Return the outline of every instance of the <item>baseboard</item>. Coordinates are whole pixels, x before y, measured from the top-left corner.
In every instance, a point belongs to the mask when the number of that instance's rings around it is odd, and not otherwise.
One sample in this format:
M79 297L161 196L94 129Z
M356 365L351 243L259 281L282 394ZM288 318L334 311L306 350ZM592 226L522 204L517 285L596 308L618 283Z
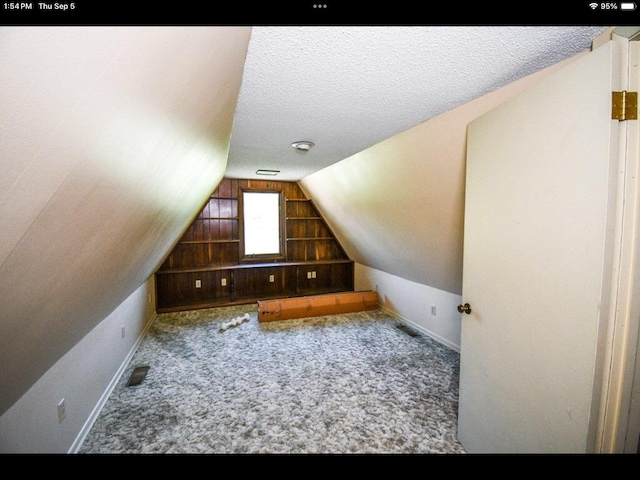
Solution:
M68 452L70 455L78 452L102 410L113 390L118 383L132 359L138 348L157 316L155 311L146 323L145 327L130 350L112 379L103 393L83 427L76 438Z
M460 348L456 345L437 335L418 324L404 317L398 313L391 310L379 304L379 308L386 313L394 317L416 330L428 336L436 341L457 352L460 353Z

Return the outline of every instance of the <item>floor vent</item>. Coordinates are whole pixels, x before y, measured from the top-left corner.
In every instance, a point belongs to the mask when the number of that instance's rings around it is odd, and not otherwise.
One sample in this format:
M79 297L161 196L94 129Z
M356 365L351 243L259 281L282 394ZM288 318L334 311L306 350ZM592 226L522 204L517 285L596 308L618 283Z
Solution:
M407 326L403 324L398 324L400 325L396 325L396 327L405 333L413 337L419 336L418 335L418 333L414 330Z
M146 376L150 366L142 366L140 367L136 367L132 373L127 384L128 387L132 386L136 386L142 383Z

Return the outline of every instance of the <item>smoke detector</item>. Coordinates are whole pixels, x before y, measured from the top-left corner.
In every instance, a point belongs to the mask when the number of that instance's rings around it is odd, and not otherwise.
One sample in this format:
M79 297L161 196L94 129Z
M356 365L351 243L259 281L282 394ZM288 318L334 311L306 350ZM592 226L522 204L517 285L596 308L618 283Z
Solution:
M292 143L292 147L298 150L304 151L308 151L309 150L315 145L313 142L307 141L297 141Z

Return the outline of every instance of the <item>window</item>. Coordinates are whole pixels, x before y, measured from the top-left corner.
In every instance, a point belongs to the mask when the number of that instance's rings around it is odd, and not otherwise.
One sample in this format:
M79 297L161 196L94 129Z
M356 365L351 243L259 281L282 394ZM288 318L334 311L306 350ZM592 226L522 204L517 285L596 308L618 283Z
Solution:
M242 212L243 224L242 245L244 259L266 258L271 259L284 258L284 253L282 237L282 225L281 210L282 193L275 191L242 191Z

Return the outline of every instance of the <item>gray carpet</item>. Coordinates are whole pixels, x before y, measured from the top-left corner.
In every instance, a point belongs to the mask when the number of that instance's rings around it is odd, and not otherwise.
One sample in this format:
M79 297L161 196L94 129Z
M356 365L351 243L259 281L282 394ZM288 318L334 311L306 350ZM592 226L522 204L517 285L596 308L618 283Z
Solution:
M411 329L403 329L400 321L381 311L366 312L263 323L257 321L257 305L247 305L158 315L79 450L81 454L458 454L466 453L456 439L459 363L458 353ZM148 365L149 371L138 386L127 386L134 368ZM249 312L250 320L221 331L222 325Z

